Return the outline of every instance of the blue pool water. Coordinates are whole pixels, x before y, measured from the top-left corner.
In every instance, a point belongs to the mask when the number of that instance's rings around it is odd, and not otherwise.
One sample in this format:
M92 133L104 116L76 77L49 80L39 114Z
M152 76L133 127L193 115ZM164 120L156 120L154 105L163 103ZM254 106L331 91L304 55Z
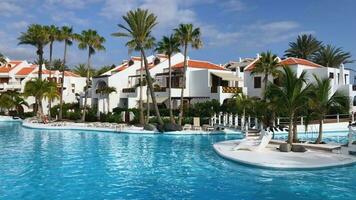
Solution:
M283 171L262 169L244 166L222 159L213 151L212 144L219 141L238 138L238 135L232 136L217 135L213 136L190 136L122 134L82 131L56 131L24 129L18 124L0 123L0 199L132 199L284 199L356 199L356 166L345 167L314 171Z

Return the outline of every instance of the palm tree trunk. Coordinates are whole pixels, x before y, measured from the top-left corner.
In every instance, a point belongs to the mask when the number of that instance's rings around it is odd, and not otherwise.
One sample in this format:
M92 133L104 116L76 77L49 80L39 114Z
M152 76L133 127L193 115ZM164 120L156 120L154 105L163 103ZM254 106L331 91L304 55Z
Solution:
M42 79L42 73L43 57L43 47L39 46L41 47L38 47L37 53L39 57L39 63L38 78L41 79Z
M143 93L143 82L142 84L143 80L143 57L141 53L141 59L140 76L140 97L139 102L140 118L140 124L142 125L144 124L144 120L143 103L142 99Z
M297 126L297 119L295 116L293 123L293 142L297 143L298 141Z
M62 67L62 71L61 84L60 101L60 105L59 120L62 120L63 114L63 98L64 84L65 66L66 62L67 48L67 43L65 40L64 53Z
M188 45L186 43L184 46L184 68L182 86L181 90L181 94L180 103L181 101L180 107L180 111L178 120L178 124L181 125L182 125L182 121L184 108L183 102L184 96L184 90L186 83L186 73L188 65L187 60L187 49Z
M293 143L293 124L294 118L294 114L293 112L290 116L288 131L288 143L291 144Z
M158 107L155 94L153 87L150 73L148 67L148 62L144 51L143 48L140 48L142 56L143 56L144 60L146 75L146 79L148 86L150 90L152 100L158 121L159 124L162 125L164 124L161 118L161 116Z
M147 111L146 112L147 116L146 123L148 124L149 123L150 111L150 110L149 95L150 97L149 92L150 94L149 89L146 83L147 88L146 86L146 98L147 96L146 103L146 107Z
M173 118L172 106L172 102L171 98L172 100L171 93L171 77L172 79L171 70L171 56L170 54L168 58L169 68L169 76L168 85L169 89L168 94L169 98L169 102L168 107L169 105L169 111L170 119L171 123L175 123L174 116Z
M322 140L323 126L323 119L320 119L319 122L319 132L318 137L315 143L318 144L320 144Z
M85 92L84 96L83 113L82 117L82 121L85 122L86 113L87 99L89 86L90 78L90 57L91 59L90 47L88 51L89 53L88 52L87 68L87 76Z
M268 75L266 72L264 79L264 99L266 99L266 97L265 93L267 90L268 76Z

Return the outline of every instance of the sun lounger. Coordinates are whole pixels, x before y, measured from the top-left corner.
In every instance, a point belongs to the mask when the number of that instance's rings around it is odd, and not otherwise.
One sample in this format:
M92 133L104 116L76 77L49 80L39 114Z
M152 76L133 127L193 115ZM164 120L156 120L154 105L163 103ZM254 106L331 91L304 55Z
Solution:
M200 118L198 117L194 117L193 120L193 130L199 130L197 131L202 130L200 124Z
M204 131L214 131L214 127L211 126L207 124L204 124L202 127Z
M272 138L272 134L268 129L267 131L263 130L261 132L261 136L257 139L246 139L241 141L237 146L232 149L235 150L241 150L256 151L260 151L266 147L271 140Z
M192 125L190 124L186 124L183 126L183 130L192 130Z

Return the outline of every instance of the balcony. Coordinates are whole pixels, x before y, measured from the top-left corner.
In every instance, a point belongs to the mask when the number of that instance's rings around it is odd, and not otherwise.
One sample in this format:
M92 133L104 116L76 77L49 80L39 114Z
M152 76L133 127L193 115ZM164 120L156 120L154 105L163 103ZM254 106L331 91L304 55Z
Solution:
M0 90L20 90L21 88L21 83L19 82L11 82L9 83L0 83Z
M123 88L122 91L124 93L135 93L136 89L137 88Z

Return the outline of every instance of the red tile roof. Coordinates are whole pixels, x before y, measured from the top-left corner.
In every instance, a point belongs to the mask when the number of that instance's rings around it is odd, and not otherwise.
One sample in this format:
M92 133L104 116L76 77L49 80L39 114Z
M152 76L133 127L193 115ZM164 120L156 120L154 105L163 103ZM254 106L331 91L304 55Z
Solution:
M320 65L310 61L304 59L289 57L291 58L286 58L278 63L284 66L297 65L303 65L313 67L324 67ZM251 70L255 67L255 63L260 59L255 59L254 61L247 66L246 65L245 71L253 71Z
M224 68L218 65L211 63L207 61L190 60L188 60L188 67L195 68L209 69L218 70L225 70ZM173 66L173 68L183 68L184 66L184 61Z
M16 75L21 76L25 76L31 73L36 69L36 65L33 65L29 67L25 67L20 70L16 73Z
M122 65L117 67L117 69L115 71L119 72L124 70L128 68L128 64L126 63Z
M78 75L73 72L69 71L65 71L65 74L63 75L67 76L76 77L82 77ZM56 72L60 72L58 71L48 70L44 69L46 70L42 70L42 74L48 74L52 73L50 74L55 74ZM37 71L33 72L37 74L39 72Z
M11 61L7 63L3 66L1 67L0 68L0 73L7 73L9 72L15 68L24 61ZM9 67L10 66L12 67Z
M298 64L307 66L316 67L322 67L322 66L313 62L303 59L290 57L285 59L280 62L281 65L294 65Z

